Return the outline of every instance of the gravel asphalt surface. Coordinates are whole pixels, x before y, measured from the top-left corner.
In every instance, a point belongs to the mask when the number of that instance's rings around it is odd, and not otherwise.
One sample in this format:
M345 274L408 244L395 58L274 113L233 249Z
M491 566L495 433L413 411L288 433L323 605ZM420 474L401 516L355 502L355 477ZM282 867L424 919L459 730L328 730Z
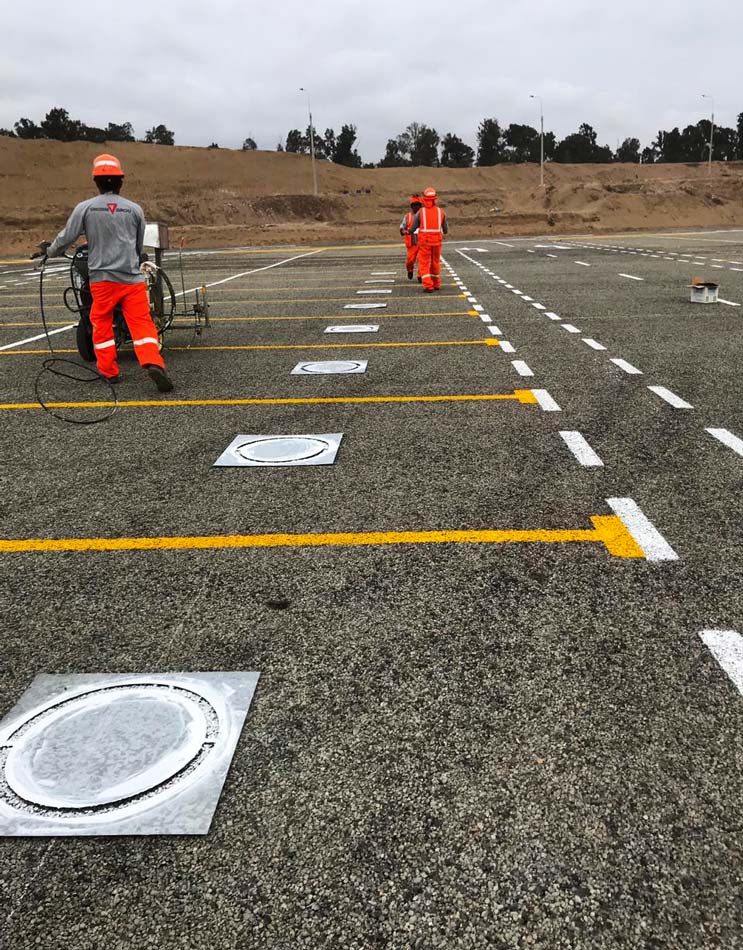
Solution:
M187 255L186 288L210 283L212 326L200 337L171 333L164 354L177 389L161 397L125 350L117 413L104 425L65 426L34 405L34 382L46 353L37 306L38 278L20 264L0 264L0 424L3 432L2 539L0 546L0 601L5 605L0 662L0 715L8 713L37 673L216 671L256 670L262 675L207 837L0 838L0 945L15 950L318 948L500 948L681 950L743 947L743 696L743 657L721 664L700 636L707 630L743 631L743 445L742 440L743 232L447 242L443 290L431 295L406 279L401 246L249 249ZM213 468L217 456L239 434L344 434L335 465L284 468ZM291 376L299 361L367 359L364 375ZM66 403L107 400L105 388L44 379L46 397ZM724 305L691 306L687 285L694 274L719 281ZM50 330L73 322L60 303L65 273L49 273ZM164 539L158 549L93 550L94 539ZM247 537L243 547L169 543L169 539ZM324 334L327 325L378 323L376 334ZM82 550L43 550L49 539L92 539ZM598 522L620 532L623 549L603 542ZM60 351L74 350L74 331L52 336ZM306 540L316 534L353 535L321 547ZM251 537L282 537L281 545L254 547ZM384 302L383 310L345 309L358 302ZM406 543L390 543L389 532L411 532ZM726 430L733 448L705 430Z

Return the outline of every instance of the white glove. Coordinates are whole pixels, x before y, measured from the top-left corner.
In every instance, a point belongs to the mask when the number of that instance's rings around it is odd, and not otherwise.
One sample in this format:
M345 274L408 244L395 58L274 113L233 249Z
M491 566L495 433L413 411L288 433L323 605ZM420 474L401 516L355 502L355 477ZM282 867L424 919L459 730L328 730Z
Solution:
M140 265L139 270L141 274L148 274L154 277L158 269L156 265L149 261L145 261Z

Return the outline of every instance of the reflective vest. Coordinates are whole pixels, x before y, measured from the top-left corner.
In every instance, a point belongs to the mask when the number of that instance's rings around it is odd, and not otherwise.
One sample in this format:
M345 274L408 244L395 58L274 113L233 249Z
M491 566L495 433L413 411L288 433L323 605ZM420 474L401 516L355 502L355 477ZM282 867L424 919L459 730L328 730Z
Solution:
M423 206L419 213L420 226L418 230L419 240L419 244L435 245L443 243L443 223L445 216L444 210L437 206L427 207Z

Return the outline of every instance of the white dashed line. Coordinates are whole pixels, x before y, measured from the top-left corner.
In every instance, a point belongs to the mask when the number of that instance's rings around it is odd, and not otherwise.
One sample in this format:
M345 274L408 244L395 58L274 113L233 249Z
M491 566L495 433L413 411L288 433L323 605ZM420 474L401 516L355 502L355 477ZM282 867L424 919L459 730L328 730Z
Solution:
M473 307L474 311L479 313L484 311L484 307L478 304L474 304Z
M619 276L622 277L636 281L644 281L644 279L639 277L627 274L621 273L620 272Z
M525 295L524 294L522 299L526 302L533 302L534 298L530 298L532 297Z
M540 311L545 311L546 307L540 303L534 303L532 305L534 308Z
M700 633L701 640L710 651L722 669L728 676L739 693L743 694L743 638L740 633L730 630L705 630Z
M530 368L524 361L520 360L512 360L512 365L518 374L523 377L530 377L534 375L533 371Z
M515 247L514 246L514 245L499 241L494 241L491 243L493 243L511 248Z
M706 428L705 431L734 451L734 452L743 457L743 440L733 434L729 430L722 428Z
M491 322L491 318L489 315L485 314L480 314L480 318L483 323L489 323Z
M560 406L557 403L545 389L532 389L532 393L543 411L548 412L557 412L562 411Z
M610 361L625 372L631 375L643 375L642 371L635 367L624 359L618 358L611 358Z
M590 267L591 265L592 264L580 261L575 261L574 263L581 266Z
M23 345L45 339L49 336L67 331L76 327L76 324L72 324L53 330L47 331L49 332L28 338L12 343L0 346L0 351L10 350Z
M676 409L693 409L693 406L681 398L665 387L659 386L648 386L648 389Z
M574 334L580 333L580 330L571 324L567 323L564 323L560 326L569 333Z
M630 498L609 498L607 503L623 523L648 560L653 562L671 560L678 560L678 555L644 514L634 500Z
M494 325L492 325L488 327L488 329L491 334L495 336L500 336L501 332L500 328Z
M560 321L561 317L555 313L553 312L546 312L546 315L550 320L555 321Z
M594 339L590 338L582 338L584 343L585 343L590 347L595 350L605 351L607 348Z
M506 340L501 340L500 347L503 352L511 354L516 352L515 348L510 342Z
M581 465L585 467L603 467L604 463L580 432L574 431L560 431L560 435L570 450Z

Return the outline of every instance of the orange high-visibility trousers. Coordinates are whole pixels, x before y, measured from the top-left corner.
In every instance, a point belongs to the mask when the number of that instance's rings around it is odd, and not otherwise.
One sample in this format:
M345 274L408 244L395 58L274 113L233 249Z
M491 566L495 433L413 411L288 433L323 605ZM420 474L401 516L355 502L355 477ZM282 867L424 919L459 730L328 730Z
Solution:
M100 281L89 284L93 300L90 315L93 332L93 342L97 368L102 375L108 377L116 376L119 371L117 362L113 326L113 312L117 304L121 304L123 314L131 335L136 357L142 366L155 365L164 368L165 364L160 354L158 332L152 319L145 283L130 284L106 281Z
M408 274L414 271L416 261L418 257L419 247L417 244L412 244L407 247L406 262L406 267Z
M419 242L418 259L418 272L423 284L426 289L439 289L441 286L440 265L442 249L442 243L431 244Z

